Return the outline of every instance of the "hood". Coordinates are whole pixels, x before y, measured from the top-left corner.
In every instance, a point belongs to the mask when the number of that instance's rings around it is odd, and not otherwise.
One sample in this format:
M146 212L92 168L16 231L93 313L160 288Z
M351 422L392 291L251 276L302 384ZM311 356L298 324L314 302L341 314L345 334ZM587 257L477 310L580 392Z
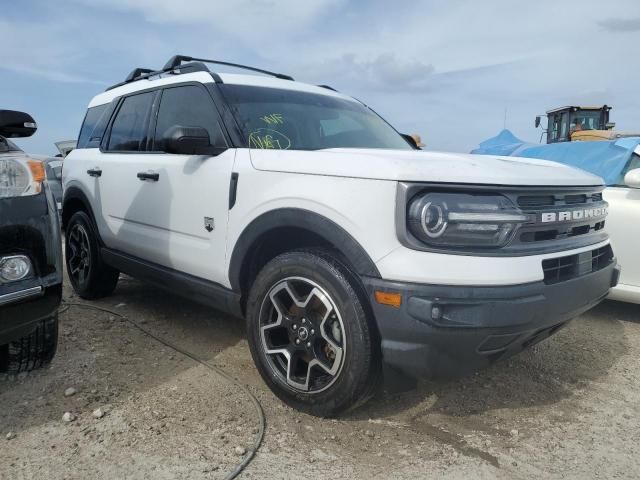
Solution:
M602 179L586 172L550 161L497 156L478 155L436 152L369 149L330 149L313 151L250 150L253 166L258 170L320 175L400 181L476 184L538 186L581 186L602 185Z

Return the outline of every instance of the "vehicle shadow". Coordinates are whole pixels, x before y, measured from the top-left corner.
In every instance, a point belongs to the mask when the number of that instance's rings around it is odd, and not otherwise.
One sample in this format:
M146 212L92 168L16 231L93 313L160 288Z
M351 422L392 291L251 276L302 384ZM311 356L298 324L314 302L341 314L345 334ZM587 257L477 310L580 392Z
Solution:
M382 390L370 402L342 419L358 421L371 418L409 417L409 422L418 422L431 415L442 415L450 417L467 417L501 409L520 409L553 405L573 395L579 389L605 375L616 361L628 350L624 336L622 321L638 321L637 306L612 302L605 302L571 322L567 327L554 336L515 357L497 363L491 367L460 378L447 381L422 381L413 389L398 393Z
M640 305L612 300L607 300L597 307L593 312L603 311L607 311L610 315L618 320L626 322L640 323Z
M17 432L49 422L58 422L65 411L90 413L93 409L107 405L117 405L173 382L193 368L202 368L195 362L141 332L119 315L126 317L154 335L172 343L206 361L216 363L216 356L236 346L244 337L244 322L207 307L188 301L122 274L113 295L92 302L77 297L66 281L61 309L58 351L49 367L16 377L0 376L0 431L7 429ZM237 389L229 388L228 381L214 373L204 370L206 382L212 385L211 409L221 412L233 411L237 402L247 401ZM78 392L67 399L63 394L68 387L74 387ZM71 305L76 303L105 309L114 313ZM228 389L226 396L214 394Z

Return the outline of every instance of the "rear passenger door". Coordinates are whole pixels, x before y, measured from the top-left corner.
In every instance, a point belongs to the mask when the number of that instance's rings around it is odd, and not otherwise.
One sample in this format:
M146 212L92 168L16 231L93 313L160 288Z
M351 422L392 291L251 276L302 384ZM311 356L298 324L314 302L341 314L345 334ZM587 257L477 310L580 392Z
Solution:
M229 188L236 150L228 149L217 155L188 155L165 153L163 137L167 131L176 126L206 128L212 146L223 147L227 145L216 107L208 91L200 84L184 84L167 87L157 92L152 110L147 152L134 156L135 168L126 167L127 175L137 182L136 193L123 213L119 241L127 252L151 262L218 283L224 283L225 243L229 203ZM138 179L140 173L153 175L153 178Z

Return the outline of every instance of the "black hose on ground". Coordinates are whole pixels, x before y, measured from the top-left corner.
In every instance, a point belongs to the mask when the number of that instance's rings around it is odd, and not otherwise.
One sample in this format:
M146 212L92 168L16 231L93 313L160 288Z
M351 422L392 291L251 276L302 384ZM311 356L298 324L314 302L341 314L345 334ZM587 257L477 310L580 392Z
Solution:
M113 315L123 319L146 335L169 348L191 359L216 373L220 376L234 385L246 394L254 405L257 414L259 425L259 430L256 436L253 447L248 450L241 462L234 467L224 478L226 480L231 480L237 477L253 459L263 440L265 430L266 422L263 409L259 401L249 389L218 367L207 362L199 358L195 355L157 336L126 316L106 308L84 303L74 303L63 301L64 306L60 308L59 313L63 313L71 307L77 307L91 309Z

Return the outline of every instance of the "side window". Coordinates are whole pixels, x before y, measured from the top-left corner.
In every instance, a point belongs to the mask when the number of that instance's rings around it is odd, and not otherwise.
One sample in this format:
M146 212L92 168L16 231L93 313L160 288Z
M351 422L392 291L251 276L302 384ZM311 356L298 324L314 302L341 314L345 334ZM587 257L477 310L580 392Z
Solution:
M154 150L163 150L162 138L167 130L173 126L177 125L193 127L202 127L208 130L211 146L222 146L226 145L218 120L218 115L212 100L206 91L201 87L191 85L164 89L158 113L155 135Z
M570 134L568 130L569 124L569 115L566 111L565 113L562 113L560 123L560 129L559 140L562 141L567 141L571 138L569 136Z
M557 141L558 137L559 129L559 119L558 115L549 116L548 125L548 129L549 143L553 143L553 142Z
M147 138L147 134L151 103L153 98L153 92L145 93L126 97L120 107L113 122L107 150L112 151L140 151L145 150Z
M106 126L106 121L102 118L109 104L105 104L97 106L88 109L79 134L76 148L87 148L98 147Z

